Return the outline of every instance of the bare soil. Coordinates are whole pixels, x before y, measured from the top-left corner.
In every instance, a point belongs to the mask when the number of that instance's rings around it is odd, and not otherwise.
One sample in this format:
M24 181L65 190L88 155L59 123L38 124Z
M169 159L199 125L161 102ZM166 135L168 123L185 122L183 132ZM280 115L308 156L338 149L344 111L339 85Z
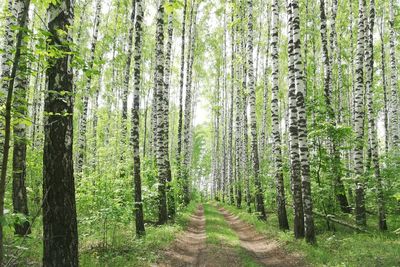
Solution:
M243 266L235 248L227 246L219 246L206 244L205 219L203 206L199 206L195 213L191 216L188 228L180 234L171 246L163 252L162 261L153 266L168 267L228 267L239 267ZM222 208L218 210L224 217L231 227L237 234L240 240L240 244L261 266L281 266L279 267L306 266L300 256L292 253L287 253L275 240L271 240L256 232L254 228Z
M242 221L239 217L234 215L222 208L217 208L221 212L232 229L236 232L239 237L241 246L247 251L261 264L265 266L288 267L292 267L307 266L302 259L301 256L293 253L289 253L280 246L276 240L269 239L256 231L254 227Z

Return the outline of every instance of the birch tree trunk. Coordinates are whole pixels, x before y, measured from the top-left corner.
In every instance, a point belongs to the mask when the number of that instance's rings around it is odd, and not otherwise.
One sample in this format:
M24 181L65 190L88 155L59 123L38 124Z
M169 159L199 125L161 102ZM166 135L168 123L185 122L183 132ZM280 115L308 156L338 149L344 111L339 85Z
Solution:
M293 2L289 0L288 3L288 29L289 27L288 38L289 70L289 87L288 91L289 101L288 105L289 111L289 149L290 155L291 185L293 197L294 225L294 232L295 238L304 238L304 218L302 197L301 176L301 168L299 148L298 116L297 104L296 83L294 55L294 39L293 10Z
M256 101L255 84L254 77L253 54L253 9L252 11L253 5L252 0L247 0L248 12L248 56L248 73L249 81L248 85L249 89L249 95L250 117L251 120L250 125L252 140L251 144L253 167L253 171L256 193L255 191L256 205L257 211L259 214L259 218L266 221L266 214L264 204L264 199L260 176L258 146L257 130L256 111Z
M56 4L50 4L48 9L49 19L48 28L51 33L49 45L56 45L64 53L62 57L50 58L51 63L47 73L48 91L45 102L45 111L47 115L45 125L45 134L43 168L44 181L43 186L43 233L44 237L43 260L43 266L47 267L54 266L78 266L78 239L75 196L72 148L73 144L73 101L72 97L73 87L73 73L70 63L72 59L69 48L59 43L60 41L64 43L72 41L70 30L74 18L73 13L74 7L72 1L65 0ZM66 31L67 35L59 34Z
M16 42L7 43L6 46L10 45L10 49L15 44L15 53L11 62L7 62L9 65L12 61L12 67L9 71L8 76L5 77L8 84L7 88L3 83L2 86L6 94L6 100L1 102L5 107L4 114L1 114L1 121L4 122L4 137L2 145L2 151L0 182L0 217L4 218L5 197L8 160L10 147L11 131L11 119L12 103L15 80L17 71L19 68L19 63L21 56L21 46L24 33L23 28L27 21L30 2L29 0L20 0L14 4L15 17L18 17L18 24L19 29L16 38ZM3 243L4 239L3 224L0 224L0 266L4 266L4 245Z
M366 87L368 115L368 124L369 128L368 130L370 146L370 152L374 169L374 174L376 181L377 207L378 205L378 222L380 230L387 230L386 217L384 197L382 183L382 178L380 172L379 154L378 147L377 132L375 118L376 116L374 110L373 102L374 90L373 91L374 86L373 79L374 75L373 38L375 18L375 0L370 0L370 10L367 37L366 45L367 44L365 56L366 64Z
M301 53L300 28L299 5L297 0L293 0L292 4L293 20L293 32L294 54L294 61L296 76L297 103L298 117L299 143L302 177L302 193L304 217L304 232L307 243L315 243L315 229L313 215L313 205L311 191L309 156L308 142L307 139L308 134L307 127L307 119L305 99L306 95L306 83L305 79Z
M27 54L28 49L27 44L24 40L26 33L24 32L22 37L21 48L23 52L21 53L20 66L15 79L15 94L13 103L14 111L14 117L19 123L13 126L14 137L13 152L13 175L12 196L14 213L20 213L24 215L28 218L29 214L27 195L25 182L26 176L26 163L27 141L26 125L28 104L27 99L27 92L29 89L29 73L28 69L29 65ZM32 233L31 232L29 220L19 224L15 224L15 234L22 236ZM21 6L17 8L20 12L19 16L23 15L24 7L24 1L18 1L14 4ZM25 27L28 25L28 18L22 26Z
M232 26L231 31L231 80L230 103L230 108L229 131L229 174L228 172L229 180L230 205L235 205L234 182L234 172L233 143L233 135L234 107L234 103L235 81L234 83L235 75L235 68L234 64L235 60L235 55L234 51L235 43L235 27ZM231 10L231 22L233 26L234 20L234 10ZM232 5L235 4L233 0Z
M143 36L143 18L144 14L143 5L141 0L136 0L136 10L135 33L134 65L134 94L132 110L131 143L133 150L133 169L134 191L135 224L136 228L136 236L143 236L145 232L143 208L141 177L140 152L139 148L140 118L139 120L140 105L141 72Z
M191 140L190 136L190 131L192 120L192 76L194 56L195 40L198 3L193 0L193 12L191 20L191 25L189 31L190 40L189 45L189 49L187 64L186 88L184 117L183 138L183 173L184 185L183 189L184 197L184 201L185 205L189 204L190 200L190 193L189 189L190 177L190 166L191 158L190 156L192 147L190 146Z
M388 97L387 86L386 73L385 54L386 48L385 50L384 35L384 23L382 19L380 32L381 48L381 62L382 82L383 92L384 100L383 98L384 104L384 117L385 139L385 153L387 154L389 150L389 138L390 140L389 134L390 136L389 129L389 108Z
M0 106L4 106L6 102L6 98L8 91L9 81L9 77L11 73L12 59L12 50L14 46L15 36L14 32L12 28L15 26L18 6L16 3L13 7L13 0L8 0L7 7L6 11L8 14L5 19L4 32L4 43L2 44L2 48L4 51L1 55L1 71L0 81L1 85L0 98ZM3 154L4 140L5 139L4 132L4 127L5 127L3 118L5 115L4 113L0 115L1 116L0 123L0 160L2 161ZM2 167L0 165L0 172Z
M80 176L82 175L83 167L85 159L86 149L86 137L87 125L88 107L89 97L91 86L92 78L93 74L89 74L86 81L86 87L83 93L83 110L80 118L78 139L77 164L76 173ZM101 10L101 0L96 0L96 7L94 24L92 41L91 43L90 56L89 60L88 65L89 70L92 70L94 65L95 53L97 42L99 29Z
M173 30L173 12L168 15L168 29L167 27L168 37L167 42L165 50L166 57L165 58L165 68L164 75L165 91L169 99L169 91L171 75L171 66L172 62L171 60L172 52ZM166 189L167 193L168 215L172 219L175 215L175 195L174 189L172 186L172 174L167 181L167 187ZM169 3L173 4L173 0L170 0ZM169 115L169 107L166 111L167 111Z
M364 169L363 162L364 158L363 151L364 125L364 72L363 67L365 38L364 37L364 5L363 0L359 0L358 34L357 43L356 72L355 70L355 113L354 122L356 137L356 142L354 150L354 169L356 176L355 180L356 186L355 192L356 196L355 202L356 206L355 211L357 225L366 225L366 218L364 194L364 188L363 181Z
M124 76L124 81L122 91L122 138L123 144L125 144L127 132L128 107L128 100L129 88L131 73L131 65L133 52L132 48L133 44L134 31L135 25L135 4L136 0L132 0L132 9L130 18L128 38L127 43L128 43L127 52L127 57L125 65Z
M183 92L185 72L185 49L186 35L185 37L186 29L187 4L187 0L184 0L183 16L182 21L182 25L181 48L181 64L180 75L179 108L178 122L177 147L176 157L177 167L177 174L178 178L182 184L182 189L184 185L184 181L182 179L181 167L182 155L182 138L183 116Z
M154 81L156 94L157 107L156 111L157 117L157 130L155 134L157 142L156 145L156 153L158 172L158 204L159 212L158 216L159 224L163 224L167 223L168 217L166 194L166 182L171 179L171 173L168 149L168 134L169 130L168 113L168 109L169 105L168 96L164 82L164 63L165 65L164 55L164 0L161 0L159 4L157 13L156 36L156 49L155 53L156 57Z
M272 74L272 89L271 106L272 128L273 143L274 167L277 196L276 195L278 218L280 229L286 230L289 229L286 208L286 200L284 188L282 161L281 136L279 112L279 50L278 46L279 36L279 0L274 0L272 6L272 25L271 42Z
M335 29L337 6L337 0L334 0L332 4L331 35L330 41L331 55L329 55L327 32L327 20L325 12L325 0L320 0L321 33L322 45L322 50L324 66L324 97L326 105L328 122L334 130L336 127L336 117L332 99L332 91L333 87L332 70L334 56L333 55L334 48L336 47L336 27ZM333 154L332 163L332 172L335 195L342 211L342 212L349 213L351 212L345 193L345 189L341 178L341 174L340 163L341 165L340 152L338 149L339 145L335 139L334 133L328 131L329 145Z
M390 0L390 9L389 7L390 13L389 23L390 29L390 58L391 80L391 92L390 129L391 143L393 148L398 149L400 144L399 127L399 121L398 106L399 108L398 99L398 82L397 71L396 48L396 41L395 28L394 30L395 25L394 12L395 7L394 4L394 0Z

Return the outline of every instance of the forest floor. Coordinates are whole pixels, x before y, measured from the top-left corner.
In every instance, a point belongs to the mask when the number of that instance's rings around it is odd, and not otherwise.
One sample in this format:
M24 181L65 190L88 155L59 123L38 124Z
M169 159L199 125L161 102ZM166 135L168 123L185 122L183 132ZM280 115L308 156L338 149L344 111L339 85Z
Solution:
M199 205L196 211L191 217L187 229L180 234L172 245L165 249L163 254L162 260L154 266L166 267L173 266L208 266L212 267L227 266L283 266L307 266L299 254L289 253L280 246L274 239L270 239L263 235L258 233L253 226L244 222L237 216L229 212L222 207L217 207L209 204Z

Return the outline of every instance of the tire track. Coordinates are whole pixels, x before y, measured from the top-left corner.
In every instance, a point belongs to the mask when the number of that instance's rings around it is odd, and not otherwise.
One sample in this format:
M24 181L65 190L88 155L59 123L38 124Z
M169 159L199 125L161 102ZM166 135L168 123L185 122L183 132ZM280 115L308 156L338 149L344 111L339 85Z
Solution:
M218 208L219 212L223 215L230 226L237 234L240 240L240 245L254 257L261 264L265 266L288 267L308 266L303 261L299 255L291 254L282 249L275 240L268 239L263 235L257 232L254 227L242 221L239 217L234 215L222 208Z
M201 261L203 251L206 247L206 242L205 221L204 210L203 206L199 206L194 214L191 216L188 227L184 232L180 234L174 242L170 249L165 252L164 257L165 262L155 265L162 267L172 267L195 266L199 266Z

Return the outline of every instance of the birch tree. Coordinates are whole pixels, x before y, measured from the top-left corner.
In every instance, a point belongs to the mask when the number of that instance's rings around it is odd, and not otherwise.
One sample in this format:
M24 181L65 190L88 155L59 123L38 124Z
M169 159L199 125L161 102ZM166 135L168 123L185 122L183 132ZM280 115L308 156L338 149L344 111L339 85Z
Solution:
M364 196L364 187L363 183L364 167L363 162L364 158L363 151L364 125L364 114L363 110L364 104L364 55L365 40L364 33L365 29L364 20L364 4L363 0L359 0L358 30L357 45L356 70L355 71L355 113L354 122L356 137L356 142L354 150L354 169L356 176L355 180L356 186L355 192L356 196L355 202L356 206L355 211L357 225L366 225L365 201Z
M73 24L74 5L71 1L65 0L49 6L48 11L48 28L52 34L49 38L49 45L56 47L63 56L49 59L50 66L47 72L47 83L48 89L45 104L45 133L43 167L43 240L43 266L79 266L78 259L78 238L74 180L72 149L73 141L73 101L72 97L73 85L73 74L70 63L72 59L69 46L64 45L72 40L70 28Z
M133 150L133 168L134 190L134 199L136 233L139 237L145 233L143 207L141 172L139 142L140 123L139 125L140 99L141 77L143 34L143 20L144 14L143 5L141 0L136 0L136 12L135 27L134 72L134 96L132 108L132 114L131 143Z
M271 106L272 128L273 143L274 165L274 173L276 186L277 196L276 196L279 227L284 230L289 229L286 208L286 200L284 187L282 163L281 135L279 109L279 51L278 47L279 37L279 0L274 0L272 6L272 23L271 42L272 74L272 88Z
M264 199L260 176L259 158L258 149L257 127L256 114L256 101L255 84L254 77L253 54L253 9L252 11L253 5L252 0L247 0L248 12L248 48L247 46L248 52L247 58L248 62L248 74L249 80L248 84L249 92L250 119L250 126L252 139L251 144L253 172L256 191L255 193L256 201L256 209L259 214L260 219L266 220L266 215L264 203Z
M81 175L83 168L85 158L86 148L86 140L87 122L88 112L89 96L92 82L92 78L93 74L88 74L86 81L86 86L83 92L82 103L83 101L83 110L80 119L79 127L78 144L78 150L76 170L77 174ZM88 62L88 66L89 70L92 70L94 65L95 54L97 43L99 30L101 9L102 0L96 0L96 6L94 22L93 33L92 39L90 47L90 56Z

